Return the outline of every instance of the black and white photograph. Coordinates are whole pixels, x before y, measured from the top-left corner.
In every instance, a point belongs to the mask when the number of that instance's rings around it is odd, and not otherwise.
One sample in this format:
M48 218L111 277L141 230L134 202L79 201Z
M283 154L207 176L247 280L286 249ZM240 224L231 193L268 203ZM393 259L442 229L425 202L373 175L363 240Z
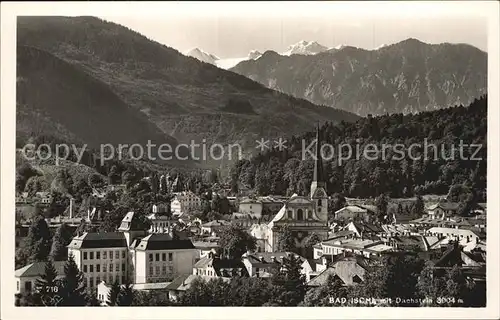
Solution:
M454 317L495 318L500 316L498 301L498 131L498 2L415 2L172 2L2 3L2 224L2 319L61 317L67 319L110 316L122 319L219 318L284 319L315 318Z

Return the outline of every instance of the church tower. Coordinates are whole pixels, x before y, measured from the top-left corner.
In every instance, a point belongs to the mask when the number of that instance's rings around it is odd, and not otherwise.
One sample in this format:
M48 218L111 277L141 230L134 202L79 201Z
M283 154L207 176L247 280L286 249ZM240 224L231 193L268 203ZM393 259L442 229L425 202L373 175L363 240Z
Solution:
M326 184L324 175L323 164L321 153L321 139L319 126L318 124L316 135L316 157L314 167L313 180L311 184L310 193L310 199L314 202L315 206L315 211L317 216L321 221L326 223L328 220L328 199L326 191Z

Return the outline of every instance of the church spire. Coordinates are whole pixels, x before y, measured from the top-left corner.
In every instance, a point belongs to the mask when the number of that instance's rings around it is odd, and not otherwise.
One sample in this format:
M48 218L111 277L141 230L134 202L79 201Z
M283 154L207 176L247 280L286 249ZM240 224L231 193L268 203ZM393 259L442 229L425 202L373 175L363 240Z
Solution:
M316 133L316 157L314 166L313 181L316 182L322 182L324 181L323 170L323 166L321 154L321 140L319 124L318 122Z
M316 157L314 166L313 179L310 190L310 195L311 199L315 196L318 188L325 189L326 185L324 178L323 163L321 155L321 137L320 133L319 122L317 126L316 139Z

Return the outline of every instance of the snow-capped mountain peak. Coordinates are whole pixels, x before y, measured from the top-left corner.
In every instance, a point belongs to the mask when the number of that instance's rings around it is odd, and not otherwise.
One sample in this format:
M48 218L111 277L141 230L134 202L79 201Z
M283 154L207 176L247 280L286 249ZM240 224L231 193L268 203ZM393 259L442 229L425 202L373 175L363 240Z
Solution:
M190 56L199 60L203 62L209 63L215 65L216 65L216 61L221 60L217 56L204 51L202 49L198 48L194 48L185 52L185 55Z
M248 59L252 59L253 60L258 59L261 55L262 57L262 52L261 52L257 50L251 50L248 55Z
M328 48L322 45L315 41L308 41L302 40L288 47L286 51L281 54L284 55L301 54L304 55L312 55L328 50Z

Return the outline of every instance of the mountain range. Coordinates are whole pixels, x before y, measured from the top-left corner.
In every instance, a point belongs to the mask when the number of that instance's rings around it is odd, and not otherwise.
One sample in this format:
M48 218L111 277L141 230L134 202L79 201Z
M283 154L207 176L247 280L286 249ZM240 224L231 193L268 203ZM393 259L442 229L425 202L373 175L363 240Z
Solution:
M150 40L144 36L123 26L93 17L41 17L18 17L17 26L18 63L17 70L17 137L27 137L34 134L52 134L77 142L88 143L95 147L103 143L143 143L149 139L159 142L186 143L205 141L208 146L216 142L224 145L239 143L247 154L255 151L255 141L261 138L288 137L313 129L317 121L356 121L359 117L351 113L325 106L320 106L268 88L248 78L184 55L176 50ZM221 162L207 162L202 165L213 166Z
M199 48L194 48L184 53L186 55L197 59L203 62L211 64L223 69L228 69L233 67L242 61L259 59L258 58L263 54L257 50L251 50L247 56L248 57L230 58L226 58L222 59L215 55L207 52Z
M257 60L242 61L230 70L245 76L275 90L308 100L317 104L325 105L355 113L361 116L391 113L408 113L438 109L449 106L470 104L476 98L487 92L487 53L467 44L428 44L415 39L408 39L395 44L386 45L370 50L348 46L340 46L326 50L320 45L311 45L312 42L302 42L289 48L290 55L267 51ZM304 54L304 48L313 47L318 49Z

